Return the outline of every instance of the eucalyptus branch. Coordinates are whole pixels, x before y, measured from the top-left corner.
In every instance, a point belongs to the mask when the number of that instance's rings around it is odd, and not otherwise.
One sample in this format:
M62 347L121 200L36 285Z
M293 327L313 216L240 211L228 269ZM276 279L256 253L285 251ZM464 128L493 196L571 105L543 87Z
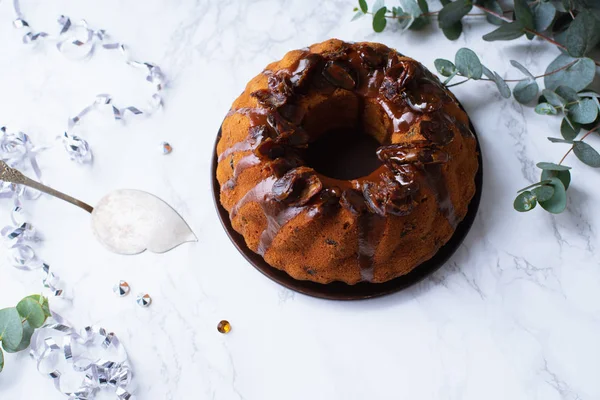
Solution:
M2 345L0 349L0 372L2 372L4 365L4 354L3 350L8 353L13 353L25 350L30 345L30 341L35 329L42 327L46 321L51 315L48 303L48 299L41 295L32 295L24 298L18 303L16 307L5 308L0 310L0 341Z
M581 141L583 141L594 132L598 130L600 128L600 124L598 124L586 133L580 140ZM558 165L562 165L562 164L570 153L574 150L575 145L572 145L570 148L562 158L558 164Z
M485 0L485 6L474 4L472 0L443 1L443 9L430 12L427 0L400 0L401 7L386 8L380 0L375 8L369 12L367 0L358 0L357 18L369 13L373 17L373 29L377 32L384 31L389 21L395 20L402 29L419 29L436 20L444 35L451 40L457 40L462 33L464 18L486 16L489 23L496 25L496 29L483 36L487 42L516 39L526 35L529 39L537 37L561 50L560 55L554 59L542 74L534 75L524 66L515 60L510 60L511 65L524 74L522 79L504 79L496 72L483 65L476 54L468 48L461 48L456 53L454 62L444 59L436 59L434 63L439 75L446 77L442 84L448 88L464 84L471 80L493 81L503 98L513 98L524 106L536 103L535 112L542 115L561 115L560 133L563 138L549 137L552 142L571 144L570 148L558 164L550 162L541 162L536 165L542 170L540 181L519 191L513 207L520 212L530 211L538 204L548 212L559 213L565 210L567 202L566 192L571 182L570 167L562 164L571 152L583 163L594 168L600 168L600 154L585 140L594 132L600 131L600 94L589 87L598 75L597 68L600 62L588 56L600 43L600 37L594 33L600 32L600 16L581 1L575 9L573 0L566 11L561 2L515 0L514 10L503 10L497 0ZM595 126L577 141L582 127ZM566 32L559 41L555 32ZM543 80L544 89L540 90L539 80ZM453 82L456 76L464 78ZM511 89L507 83L516 83Z

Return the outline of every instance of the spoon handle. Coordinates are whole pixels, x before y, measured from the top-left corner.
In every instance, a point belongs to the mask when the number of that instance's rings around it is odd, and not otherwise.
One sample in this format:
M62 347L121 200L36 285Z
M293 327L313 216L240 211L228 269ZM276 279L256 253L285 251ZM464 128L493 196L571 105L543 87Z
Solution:
M25 176L19 171L8 166L4 161L0 160L0 180L6 182L17 184L21 184L27 186L45 193L70 203L79 207L90 213L93 211L93 207L81 201L63 193L44 185Z

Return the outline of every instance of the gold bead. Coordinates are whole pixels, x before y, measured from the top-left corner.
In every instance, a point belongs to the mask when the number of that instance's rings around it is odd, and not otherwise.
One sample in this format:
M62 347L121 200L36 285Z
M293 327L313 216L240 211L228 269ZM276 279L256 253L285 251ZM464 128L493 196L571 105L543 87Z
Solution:
M225 334L229 333L231 331L231 327L230 323L226 320L221 320L223 321L220 321L217 327L217 329L220 333Z

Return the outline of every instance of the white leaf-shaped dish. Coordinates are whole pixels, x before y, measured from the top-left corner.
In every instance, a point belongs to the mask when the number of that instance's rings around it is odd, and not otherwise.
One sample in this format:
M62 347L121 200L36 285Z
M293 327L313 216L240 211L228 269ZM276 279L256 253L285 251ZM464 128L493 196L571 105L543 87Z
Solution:
M109 250L119 254L133 255L148 250L155 253L163 253L172 249L185 242L197 241L196 237L182 217L170 206L166 202L151 194L143 191L128 189L114 191L103 197L92 212L92 228L97 239Z

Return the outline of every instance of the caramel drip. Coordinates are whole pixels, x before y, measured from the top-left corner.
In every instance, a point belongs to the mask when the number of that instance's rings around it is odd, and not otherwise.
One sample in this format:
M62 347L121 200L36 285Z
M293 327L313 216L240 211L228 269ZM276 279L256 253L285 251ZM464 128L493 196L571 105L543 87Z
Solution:
M254 150L258 143L251 144L249 140L245 140L236 143L232 146L226 149L219 155L218 160L220 162L230 155L237 152L245 151Z
M252 166L260 164L262 160L252 153L239 160L235 166L232 177L223 185L222 189L228 188L232 188L235 184L239 176L243 171Z
M385 219L377 214L367 212L362 214L357 218L358 228L358 260L360 271L362 281L372 282L374 277L374 258L377 247L383 235L385 227Z
M400 109L396 106L391 103L384 98L378 97L378 101L380 105L387 114L392 122L392 133L401 132L407 132L410 128L411 124L414 122L417 117L415 113L411 111L407 111L406 108Z
M267 226L261 234L259 243L257 253L264 256L270 247L274 239L284 225L307 209L307 207L288 207L282 203L276 203L274 199L267 202L263 202L261 205L267 219Z
M425 181L434 192L438 203L438 208L447 220L454 230L460 221L458 219L455 212L455 209L446 186L443 176L441 165L437 165L429 164L424 167Z
M258 107L243 107L245 108L232 109L228 112L227 117L236 114L241 114L247 116L250 122L250 128L257 126L264 125L267 123L268 110ZM254 142L252 137L248 136L245 139L232 145L231 147L225 149L218 157L218 162L220 162L228 156L237 152L253 150L261 143L258 140ZM243 170L239 170L237 166L234 172L235 178ZM254 165L255 164L250 164L247 166Z
M246 203L251 202L256 202L262 205L266 199L267 195L271 193L273 185L277 179L274 177L269 177L261 181L245 194L233 207L230 212L230 219L233 220L237 215L239 211Z
M266 123L266 119L269 112L267 109L259 107L242 107L244 108L232 109L228 112L227 117L236 114L241 114L247 116L251 122L251 126L256 126L261 125Z
M250 202L254 202L260 206L267 220L267 226L261 234L257 251L258 254L263 255L267 252L276 236L284 225L307 209L307 207L288 207L284 204L276 201L271 196L273 184L277 181L275 177L269 177L259 183L252 189L248 192L235 204L230 213L230 219L233 220L244 205Z

